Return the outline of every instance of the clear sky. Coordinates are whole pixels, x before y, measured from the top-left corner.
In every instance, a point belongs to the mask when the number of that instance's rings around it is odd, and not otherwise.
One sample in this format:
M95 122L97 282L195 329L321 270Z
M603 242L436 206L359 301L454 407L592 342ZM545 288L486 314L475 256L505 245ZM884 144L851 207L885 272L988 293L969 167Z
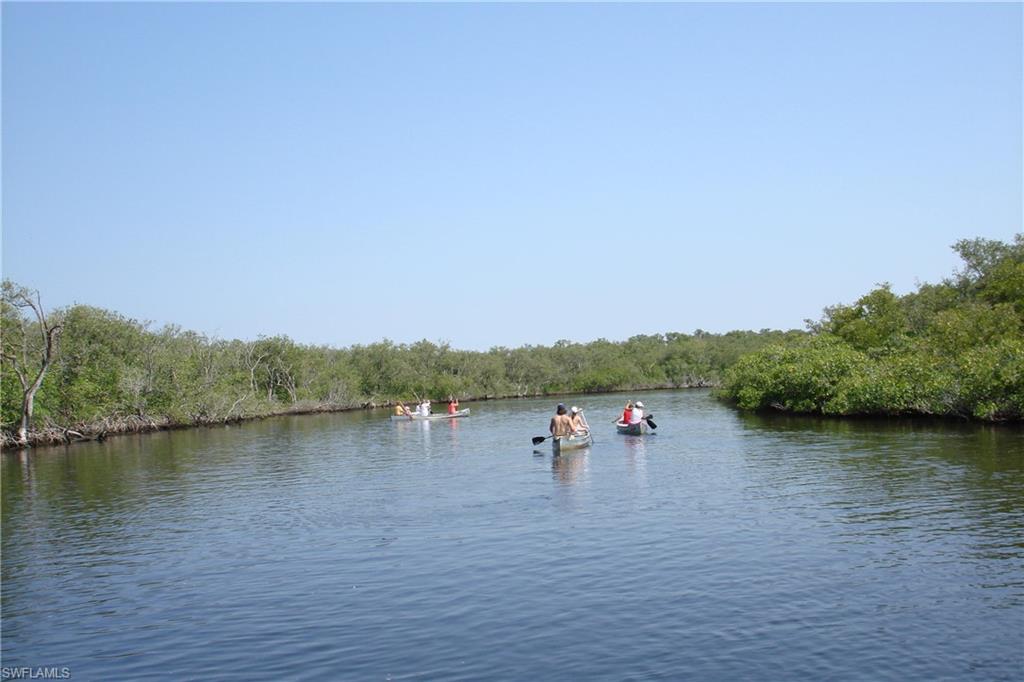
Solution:
M1009 238L1022 229L1022 6L1018 4L22 4L2 3L3 275L40 290L47 306L85 303L230 339L285 333L300 342L343 346L388 338L403 343L425 338L474 349L672 331L798 328L828 305L854 300L878 282L890 281L899 293L950 274L958 262L949 246L960 237Z

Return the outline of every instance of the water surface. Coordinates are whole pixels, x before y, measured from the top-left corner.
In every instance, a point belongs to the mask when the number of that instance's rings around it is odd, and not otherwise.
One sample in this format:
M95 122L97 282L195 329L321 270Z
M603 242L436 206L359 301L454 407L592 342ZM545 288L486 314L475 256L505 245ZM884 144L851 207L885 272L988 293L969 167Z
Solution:
M2 639L4 666L69 666L75 679L138 679L144 676L223 679L708 679L1020 680L1024 658L1024 444L1021 429L949 423L832 420L741 415L715 402L706 390L643 394L659 428L654 436L618 436L611 423L627 396L580 397L597 436L591 449L554 458L546 444L535 451L529 438L544 434L555 400L475 403L471 418L449 423L391 423L383 411L273 419L234 427L169 432L3 456Z

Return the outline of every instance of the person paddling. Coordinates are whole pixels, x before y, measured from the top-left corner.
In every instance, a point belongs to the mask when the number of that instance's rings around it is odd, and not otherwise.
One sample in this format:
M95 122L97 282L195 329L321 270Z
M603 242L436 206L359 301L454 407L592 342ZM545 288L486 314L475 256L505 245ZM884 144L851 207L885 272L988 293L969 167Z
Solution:
M448 404L448 414L451 415L455 414L458 410L458 399L454 397L450 396Z
M568 437L572 435L573 431L572 419L568 416L565 404L559 403L556 409L556 414L551 420L549 426L549 430L553 437Z
M636 424L641 422L644 418L643 404L641 401L637 401L633 406L629 416L628 424Z
M628 425L630 421L633 408L633 402L628 400L621 416L614 421L621 424Z

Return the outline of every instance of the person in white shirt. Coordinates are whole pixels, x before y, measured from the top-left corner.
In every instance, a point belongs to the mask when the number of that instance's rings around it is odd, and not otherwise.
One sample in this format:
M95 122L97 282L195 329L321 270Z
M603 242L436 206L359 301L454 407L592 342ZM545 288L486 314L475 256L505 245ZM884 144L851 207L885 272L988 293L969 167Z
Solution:
M644 406L642 402L638 401L633 405L630 420L630 424L640 423L644 418L643 408Z

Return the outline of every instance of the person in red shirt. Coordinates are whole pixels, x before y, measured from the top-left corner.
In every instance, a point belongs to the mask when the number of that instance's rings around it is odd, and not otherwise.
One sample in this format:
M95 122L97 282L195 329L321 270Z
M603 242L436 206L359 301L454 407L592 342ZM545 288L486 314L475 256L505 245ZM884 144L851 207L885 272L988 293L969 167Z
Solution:
M621 418L621 422L625 424L629 424L632 416L633 405L632 401L627 401L626 405Z
M457 398L450 396L448 407L448 414L455 414L458 410L458 402Z

